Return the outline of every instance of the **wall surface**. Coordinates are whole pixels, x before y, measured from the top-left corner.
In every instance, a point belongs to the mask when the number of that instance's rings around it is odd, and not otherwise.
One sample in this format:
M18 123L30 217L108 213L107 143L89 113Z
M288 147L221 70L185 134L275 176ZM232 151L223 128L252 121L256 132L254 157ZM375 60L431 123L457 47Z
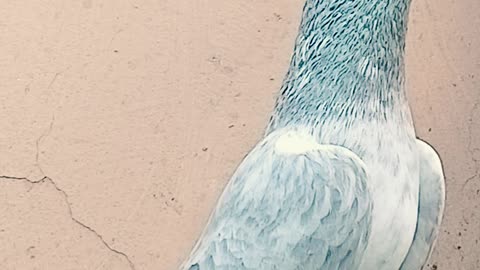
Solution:
M242 158L261 136L288 64L304 0L227 1L223 0L195 0L117 1L3 0L0 14L0 269L109 269L166 270L175 269L187 254L228 178ZM445 218L438 244L428 269L480 269L480 5L479 0L413 0L408 41L408 92L419 136L433 144L442 157L447 179L447 204Z

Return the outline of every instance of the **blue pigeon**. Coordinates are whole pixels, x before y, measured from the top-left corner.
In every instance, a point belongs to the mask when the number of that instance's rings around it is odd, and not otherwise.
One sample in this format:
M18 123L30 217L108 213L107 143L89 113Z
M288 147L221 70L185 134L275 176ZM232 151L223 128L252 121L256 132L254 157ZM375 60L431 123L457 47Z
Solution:
M422 269L431 254L443 214L445 193L443 172L440 160L433 148L416 137L410 110L405 91L404 51L410 0L306 0L292 59L264 137L242 161L225 188L204 230L189 257L181 266L181 270L317 270L360 269L365 270Z

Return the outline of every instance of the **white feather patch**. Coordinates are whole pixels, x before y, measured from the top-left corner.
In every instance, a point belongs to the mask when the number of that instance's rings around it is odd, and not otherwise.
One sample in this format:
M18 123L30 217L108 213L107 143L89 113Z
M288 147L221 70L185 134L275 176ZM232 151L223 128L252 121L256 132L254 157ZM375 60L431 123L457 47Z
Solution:
M283 135L278 138L275 144L275 150L280 153L285 154L302 154L314 150L320 150L320 145L310 136L302 136L297 133L291 132L292 133L287 133Z

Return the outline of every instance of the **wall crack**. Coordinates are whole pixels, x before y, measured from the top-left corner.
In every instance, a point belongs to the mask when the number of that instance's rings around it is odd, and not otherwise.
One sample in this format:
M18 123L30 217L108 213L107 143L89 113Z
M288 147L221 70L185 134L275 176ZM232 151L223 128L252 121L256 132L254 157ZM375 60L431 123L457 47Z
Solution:
M104 240L104 239L96 230L80 221L73 216L71 205L68 198L68 194L65 191L58 187L56 183L50 178L46 176L39 180L31 180L25 177L19 177L2 175L0 178L2 180L20 181L24 181L29 183L33 185L38 184L45 183L47 182L53 185L57 192L61 193L67 206L69 215L72 221L78 225L89 231L95 235L102 243L107 249L114 253L128 262L129 266L132 270L136 269L132 261L127 254L114 248Z
M41 152L40 151L40 145L43 139L50 135L51 131L52 131L55 120L55 115L53 115L49 126L47 130L39 136L35 143L36 147L35 164L37 168L38 168L42 175L45 175L39 161ZM42 179L34 182L38 182L40 181L44 179Z
M479 176L480 176L480 161L476 156L476 152L480 153L480 149L473 146L473 138L475 137L473 133L472 127L474 123L474 115L476 111L476 110L480 109L480 95L479 95L471 111L470 112L468 120L468 135L467 150L469 153L474 166L474 174L466 179L463 185L462 189L466 189L465 188L469 182L475 179Z

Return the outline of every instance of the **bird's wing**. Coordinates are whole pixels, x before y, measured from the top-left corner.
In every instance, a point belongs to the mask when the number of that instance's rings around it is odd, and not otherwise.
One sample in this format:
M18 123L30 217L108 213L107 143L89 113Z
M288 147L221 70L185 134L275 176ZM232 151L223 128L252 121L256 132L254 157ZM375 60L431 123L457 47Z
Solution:
M439 227L443 216L445 196L445 187L443 171L439 156L431 146L421 140L417 140L420 156L420 180L418 218L416 230L412 244L400 270L418 270L422 268L430 256L439 231Z
M282 270L307 269L356 269L365 248L370 228L371 199L367 188L365 167L360 158L346 148L330 145L320 145L310 135L298 130L278 130L273 132L263 140L248 154L232 177L212 214L205 230L195 246L189 259L183 264L182 269L195 270L243 269Z

